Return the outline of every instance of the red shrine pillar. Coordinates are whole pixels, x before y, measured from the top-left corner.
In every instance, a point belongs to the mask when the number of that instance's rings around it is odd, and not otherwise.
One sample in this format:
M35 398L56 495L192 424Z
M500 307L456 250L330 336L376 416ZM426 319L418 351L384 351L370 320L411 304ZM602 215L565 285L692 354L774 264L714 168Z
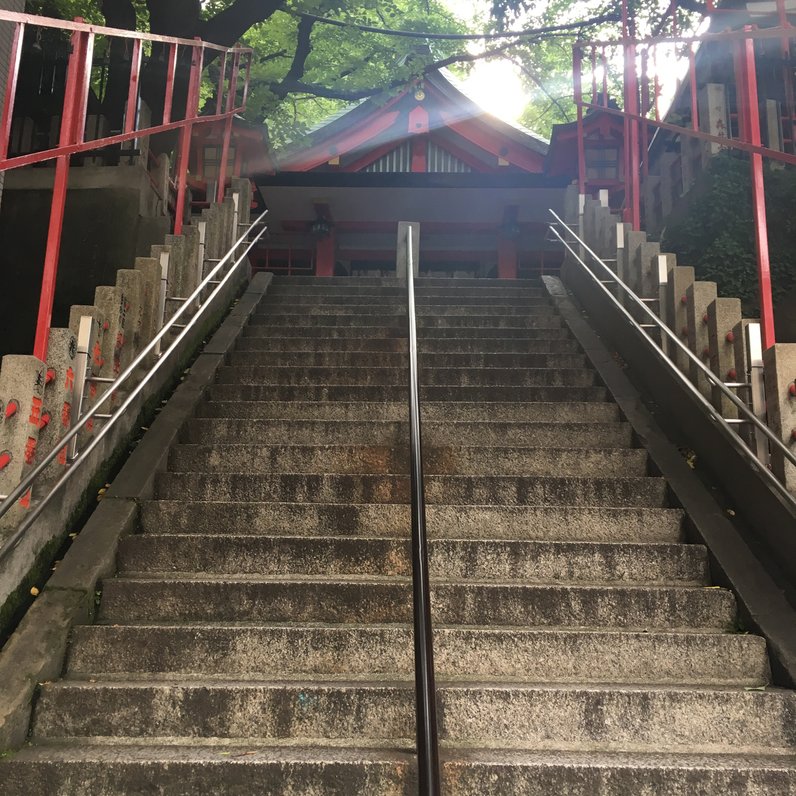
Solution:
M518 250L516 236L508 237L499 231L498 238L498 279L516 279L518 275Z
M316 276L323 277L330 277L334 275L336 246L335 230L332 228L329 233L317 239L315 248Z

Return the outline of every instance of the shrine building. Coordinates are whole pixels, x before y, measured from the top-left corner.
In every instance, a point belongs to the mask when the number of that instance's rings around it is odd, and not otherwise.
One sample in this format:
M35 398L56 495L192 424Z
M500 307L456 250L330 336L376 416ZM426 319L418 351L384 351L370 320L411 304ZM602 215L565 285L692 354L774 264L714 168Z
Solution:
M255 266L280 273L389 275L394 272L397 222L416 221L421 223L421 272L432 275L514 278L557 272L561 259L561 249L545 238L550 209L561 210L564 188L577 173L576 161L552 174L546 167L549 142L522 127L496 118L477 105L447 71L438 70L396 92L375 96L337 113L276 154L272 172L252 175L269 212L270 239L256 253Z

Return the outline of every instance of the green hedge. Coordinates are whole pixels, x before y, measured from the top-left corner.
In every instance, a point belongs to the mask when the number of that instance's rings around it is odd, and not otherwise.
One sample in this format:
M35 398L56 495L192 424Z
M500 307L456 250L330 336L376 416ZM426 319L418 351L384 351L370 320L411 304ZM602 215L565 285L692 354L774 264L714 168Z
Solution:
M698 280L716 281L720 295L741 298L747 314L756 315L758 304L757 265L752 209L750 169L747 157L723 151L713 158L694 189L689 195L685 212L679 213L664 231L662 237L662 249L677 254L679 264L694 266ZM789 167L777 169L765 167L765 190L768 220L768 232L774 301L781 299L796 283L796 171Z

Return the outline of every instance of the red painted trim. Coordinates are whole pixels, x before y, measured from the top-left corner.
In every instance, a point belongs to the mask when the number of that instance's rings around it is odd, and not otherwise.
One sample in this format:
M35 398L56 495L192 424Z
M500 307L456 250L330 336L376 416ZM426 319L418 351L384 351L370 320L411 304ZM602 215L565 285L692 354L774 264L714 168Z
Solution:
M761 154L753 153L750 158L752 185L752 201L755 230L762 339L763 348L767 349L776 343L770 268L763 166ZM744 75L743 84L747 137L752 145L760 146L761 138L754 42L749 39L742 43L740 61Z
M332 157L341 156L360 147L368 141L391 128L400 117L400 112L395 111L379 115L363 127L352 130L342 137L318 145L301 154L301 160L281 166L279 171L298 172L306 172L326 163ZM330 152L330 148L335 148L335 153Z
M532 173L542 173L544 169L544 157L502 136L497 136L494 131L484 130L480 121L474 119L461 121L456 121L450 113L441 110L440 115L447 126L465 139L497 158L501 157L512 165ZM506 154L500 155L502 148L506 148Z
M382 157L388 154L402 145L406 139L398 141L392 141L378 147L370 151L364 155L341 168L340 171L346 173L352 173L362 171L369 165L375 162Z
M507 238L501 235L498 239L498 279L516 279L518 268L518 253L516 240L512 238Z
M168 124L171 120L171 116L173 101L175 76L178 53L178 45L174 44L169 45L167 64L167 75L166 90L164 102L163 124Z
M411 169L412 173L427 173L427 138L424 136L416 136L412 141L412 150Z
M126 109L124 132L129 133L135 130L137 125L137 108L140 74L142 58L141 40L134 40L131 58L131 66L130 79Z
M0 124L0 160L7 158L10 137L13 118L13 111L15 102L21 58L21 46L24 35L25 25L18 25L15 29L10 55L6 91L3 106L2 120Z
M336 237L333 229L328 236L317 239L315 247L316 275L322 277L330 277L334 275L335 258L336 250Z
M408 115L408 120L407 133L411 135L429 134L429 115L426 109L418 105L411 110Z
M492 167L478 160L469 153L454 142L446 138L436 131L430 135L430 140L440 148L444 150L469 166L477 173L498 173L498 167Z

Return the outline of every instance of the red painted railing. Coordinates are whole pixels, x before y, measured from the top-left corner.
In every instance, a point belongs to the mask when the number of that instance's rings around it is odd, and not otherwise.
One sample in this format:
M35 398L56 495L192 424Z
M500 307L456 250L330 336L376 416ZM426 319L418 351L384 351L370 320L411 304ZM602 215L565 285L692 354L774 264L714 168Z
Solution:
M760 28L750 25L737 29L710 32L692 35L678 35L676 23L677 0L671 3L672 33L646 38L636 36L626 0L622 0L622 37L614 40L578 41L573 48L574 97L577 110L579 193L584 196L587 190L584 114L596 110L621 117L624 122L624 156L622 181L624 185L624 220L638 230L641 224L642 180L647 171L651 130L678 134L683 138L718 144L722 147L748 153L750 161L761 317L764 349L770 347L775 341L764 183L763 158L792 165L796 164L796 153L777 150L762 144L755 52L755 41L779 40L785 64L790 62L790 53L796 29L789 23L783 0L776 0L776 12L768 27ZM700 130L695 47L704 43L722 43L732 54L738 123L737 136L729 128L723 136ZM690 122L688 126L666 121L659 107L660 86L658 55L661 46L687 46L689 70L685 86L690 93ZM608 105L608 70L612 58L622 63L623 108ZM793 106L794 87L792 74L783 75L787 117L796 131L796 110ZM709 13L721 15L724 11L709 4ZM584 86L591 87L591 98L585 97ZM601 81L602 93L597 90Z
M46 360L68 184L70 156L128 142L141 137L173 131L178 132L179 141L176 168L176 201L174 231L178 235L182 231L191 140L194 125L224 122L224 153L220 165L217 199L223 200L233 116L244 109L248 93L253 51L239 47L228 48L199 40L175 38L86 24L81 20L67 21L0 10L0 22L15 26L0 118L0 172L55 159L55 176L33 355ZM9 158L9 143L17 93L25 32L28 27L60 30L71 33L71 50L68 61L58 146ZM123 128L121 133L86 141L85 132L95 40L98 36L127 41L130 51L130 72ZM162 120L159 124L141 127L138 111L143 67L143 53L146 45L162 48L165 57ZM219 58L219 75L214 113L200 115L200 93L206 67L211 58ZM184 109L175 108L175 89L181 58L186 61L190 54L187 95Z

